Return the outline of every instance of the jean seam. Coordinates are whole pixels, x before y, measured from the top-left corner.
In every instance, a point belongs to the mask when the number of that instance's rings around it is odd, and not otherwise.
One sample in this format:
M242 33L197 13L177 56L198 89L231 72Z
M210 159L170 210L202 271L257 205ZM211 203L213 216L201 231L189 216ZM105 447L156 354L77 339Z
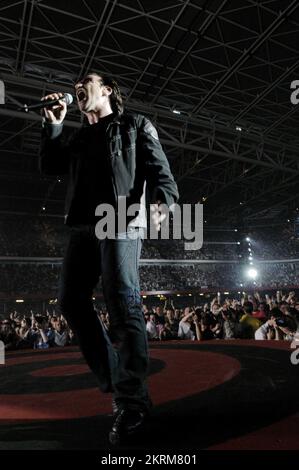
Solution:
M119 273L120 270L122 266L128 258L132 249L132 245L130 242L127 247L126 251L120 263L117 265L116 274Z
M138 258L140 243L140 237L138 237L137 240L136 244L135 257L135 273L136 279L138 283L138 287L140 291L139 281L138 264Z

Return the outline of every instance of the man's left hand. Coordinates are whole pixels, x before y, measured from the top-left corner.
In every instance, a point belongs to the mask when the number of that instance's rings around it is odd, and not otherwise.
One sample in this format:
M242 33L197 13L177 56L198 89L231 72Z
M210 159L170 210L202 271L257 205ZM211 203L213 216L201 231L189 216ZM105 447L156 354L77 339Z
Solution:
M161 227L161 224L166 218L167 213L163 212L163 207L160 206L162 205L161 201L157 201L157 202L150 205L151 217L152 222L157 231L160 231Z

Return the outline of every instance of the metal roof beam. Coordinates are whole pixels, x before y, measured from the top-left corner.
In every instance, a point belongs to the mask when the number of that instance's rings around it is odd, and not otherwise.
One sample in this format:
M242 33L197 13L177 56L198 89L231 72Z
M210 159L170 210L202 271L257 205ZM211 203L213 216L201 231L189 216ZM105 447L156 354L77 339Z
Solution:
M215 94L227 81L257 50L271 35L274 31L284 23L288 16L296 10L299 6L298 0L293 0L277 17L266 29L262 34L260 34L247 50L245 50L243 54L236 61L227 71L223 76L212 88L199 105L196 105L193 110L194 114L198 113L209 101Z
M112 5L107 0L103 10L101 17L98 22L93 37L91 41L87 52L85 56L85 59L81 67L77 80L81 79L88 70L92 63L94 59L95 55L103 37L108 25L110 19L117 3L117 0L114 0Z
M228 0L223 0L216 10L216 12L208 14L208 16L203 22L199 28L197 32L197 36L196 38L189 47L187 51L184 51L184 54L178 62L177 64L163 84L159 89L158 93L154 97L151 102L151 105L155 103L160 95L174 75L179 69L196 45L206 32L217 17L220 12L226 4Z
M165 43L167 39L170 35L173 29L178 22L186 8L190 2L190 0L188 0L184 2L182 7L179 12L175 18L171 23L170 27L167 31L164 36L160 41L157 48L155 50L151 57L149 58L147 63L145 67L136 81L131 90L129 93L127 98L130 99L135 90L140 83L143 77L154 60L161 48Z

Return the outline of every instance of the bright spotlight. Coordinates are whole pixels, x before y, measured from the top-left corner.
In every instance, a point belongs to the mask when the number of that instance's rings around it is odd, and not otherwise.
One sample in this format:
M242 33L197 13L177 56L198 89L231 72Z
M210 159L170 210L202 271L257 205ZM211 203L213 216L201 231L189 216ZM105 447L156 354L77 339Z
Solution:
M247 272L248 277L252 279L256 279L256 278L258 274L257 270L253 268L250 268Z
M250 238L248 237L246 237L246 241L249 242L250 242Z

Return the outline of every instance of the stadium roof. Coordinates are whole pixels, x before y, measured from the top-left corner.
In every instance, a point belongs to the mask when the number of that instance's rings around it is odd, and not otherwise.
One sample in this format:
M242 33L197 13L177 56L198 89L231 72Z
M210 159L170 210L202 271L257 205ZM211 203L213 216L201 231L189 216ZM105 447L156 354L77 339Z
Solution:
M2 0L0 6L0 77L6 85L6 104L0 106L0 129L1 149L0 172L0 212L62 215L66 181L39 176L37 158L40 142L40 116L32 111L29 115L17 110L20 105L38 101L41 96L52 91L72 92L74 82L88 71L93 70L113 75L121 86L127 108L148 115L158 127L159 134L179 186L182 202L204 202L205 217L213 223L246 224L253 221L287 219L298 205L299 143L297 112L299 107L290 103L291 82L299 78L299 2L295 0L246 0L242 2L235 0L163 0L84 0L80 1L60 0ZM70 129L80 124L80 115L73 105L67 115L67 125Z

